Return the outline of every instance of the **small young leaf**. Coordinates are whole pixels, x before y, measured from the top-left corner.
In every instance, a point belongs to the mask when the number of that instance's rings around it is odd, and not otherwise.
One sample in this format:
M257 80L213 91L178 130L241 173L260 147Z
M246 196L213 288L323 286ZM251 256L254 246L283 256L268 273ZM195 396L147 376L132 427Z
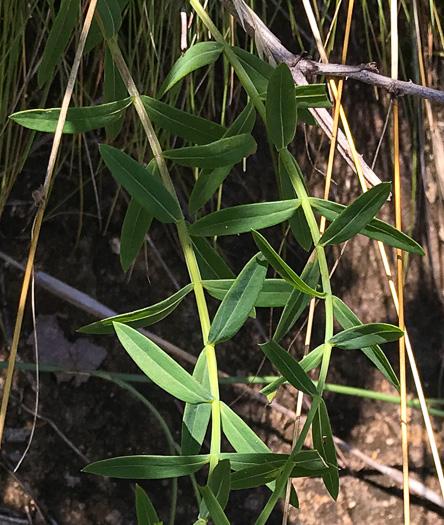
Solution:
M139 367L153 382L173 396L188 403L201 403L210 402L213 398L210 392L206 389L198 382L183 368L173 359L149 339L132 328L123 324L114 322L114 327L117 335L122 345L131 357Z
M269 81L275 69L269 64L246 50L233 46L231 48L235 53L247 75L256 88L259 94L264 94L267 90Z
M103 102L107 103L124 99L127 94L127 90L116 65L107 46L105 50L104 73L104 87ZM123 111L119 118L105 126L107 139L111 141L115 139L119 134L123 124L125 114Z
M81 0L62 0L58 13L51 28L40 63L37 74L38 86L41 88L45 83L51 79L55 68L61 61L62 55L68 43L74 28L79 18Z
M294 289L289 283L281 279L266 279L263 284L262 288L256 301L254 307L281 307L285 305ZM205 280L201 283L211 296L221 300L223 300L230 287L231 287L235 279L220 279L216 280Z
M287 381L297 389L313 397L314 396L318 395L316 387L298 362L286 351L274 341L269 341L268 343L262 344L260 346L262 350Z
M391 188L391 183L385 182L374 187L362 194L349 205L333 222L327 229L319 241L319 245L338 244L344 242L360 232L372 219L386 201L389 196Z
M185 111L180 110L148 96L142 95L141 99L150 119L156 124L170 133L196 144L207 144L220 139L224 136L226 129L222 126L209 120L196 116Z
M337 334L328 341L332 345L342 349L352 350L395 341L401 338L405 334L402 330L396 326L384 323L372 323L368 324L364 324L347 329Z
M285 147L293 140L296 130L297 116L294 81L290 71L286 63L281 63L276 68L269 81L266 104L266 123L270 141L280 150Z
M99 461L89 464L81 472L123 479L153 479L176 478L194 473L210 462L210 455L180 456L159 456L136 455L132 456L123 456Z
M251 135L247 133L231 137L223 138L209 144L179 148L164 151L163 156L182 166L214 169L228 166L232 166L241 161L243 158L255 153L257 146L256 142Z
M118 33L119 30L122 23L121 8L118 0L98 0L97 5L97 9L104 27L104 35L106 39L110 38Z
M199 268L203 279L235 279L235 275L223 258L216 252L204 238L200 237L191 237Z
M240 273L227 293L218 310L213 320L208 338L208 342L214 344L226 341L235 335L243 325L248 317L255 303L264 282L267 270L267 266L262 255L258 254L251 259Z
M230 235L248 232L252 229L261 229L276 225L290 218L300 204L299 198L293 200L259 203L255 203L227 208L213 213L206 216L192 224L189 229L190 235L197 236Z
M209 486L202 487L198 487L203 497L204 504L208 510L214 525L230 525L230 521L229 521L220 504Z
M225 459L219 462L214 469L209 478L208 485L216 499L222 509L225 509L228 501L231 488L231 469L229 460ZM203 518L208 518L211 512L206 503L206 500L203 500L200 507L199 516Z
M135 489L136 497L136 509L138 525L159 525L160 521L153 505L151 501L145 491L136 483Z
M367 356L393 386L399 391L399 381L390 363L384 353L379 346L375 345L369 347L365 347L360 350ZM337 297L333 296L333 311L335 316L342 328L347 329L356 326L362 325L361 321L347 305Z
M120 260L122 268L126 273L137 256L144 241L152 221L153 217L142 207L138 203L133 197L128 206L122 226L120 246Z
M134 328L142 328L156 323L163 319L173 311L181 302L184 298L193 288L193 284L190 283L176 293L164 300L153 305L132 312L120 314L89 324L77 330L82 333L99 334L106 334L114 332L113 322L118 322L123 323Z
M332 497L336 501L339 491L339 473L337 465L337 460L335 446L327 410L324 400L321 401L312 424L312 434L314 447L325 461L328 466L328 472L323 475L324 484Z
M70 108L67 113L67 117L63 129L63 133L68 134L82 133L88 131L105 127L114 122L118 121L124 114L126 110L132 103L131 97L125 99L99 105L74 108ZM13 113L9 118L25 128L43 132L54 133L56 129L57 123L60 113L60 108L54 108L50 109L41 109L29 110Z
M321 298L325 298L325 293L318 292L306 284L285 262L277 253L263 236L253 229L252 233L256 244L263 254L269 263L276 271L279 275L297 289L306 294ZM287 203L291 201L283 201Z
M185 54L178 59L171 70L168 74L159 90L158 98L160 98L172 87L180 80L193 71L207 65L214 63L219 57L224 47L222 44L215 42L200 42L189 48Z
M163 185L145 168L129 156L117 149L103 144L99 147L101 156L112 173L122 185L139 204L161 222L168 223L179 222L182 218L182 213L178 203Z
M182 421L181 448L182 455L197 455L200 451L207 429L211 413L211 407L210 403L192 404L186 403ZM200 354L194 369L193 376L205 389L210 390L209 379L207 368L206 350L204 349Z

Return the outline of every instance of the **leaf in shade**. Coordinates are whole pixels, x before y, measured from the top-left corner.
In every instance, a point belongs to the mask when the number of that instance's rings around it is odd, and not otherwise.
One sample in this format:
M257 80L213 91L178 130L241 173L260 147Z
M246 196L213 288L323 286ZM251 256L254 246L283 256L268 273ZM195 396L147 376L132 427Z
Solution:
M208 486L210 489L216 500L219 504L221 509L225 509L228 502L231 486L231 469L229 460L226 459L219 461L209 477ZM211 513L211 509L207 505L207 500L202 500L200 507L199 516L203 518L208 518Z
M398 231L395 227L381 220L374 218L361 230L360 234L408 252L424 255L424 251L418 243L402 232ZM332 221L336 219L341 212L345 210L345 206L334 202L315 198L309 198L311 205L329 220Z
M107 126L119 120L124 114L126 110L132 103L131 97L125 99L95 106L90 106L68 109L67 116L63 131L66 134L72 134L81 133ZM51 109L41 109L29 110L13 113L9 118L24 127L33 130L51 133L55 132L60 112L60 108L53 108Z
M137 256L144 241L152 221L153 217L142 207L138 203L133 197L130 202L123 222L121 234L120 247L120 260L122 268L126 273Z
M235 53L247 75L256 88L259 94L266 93L268 87L268 83L275 69L269 64L246 50L233 46L231 48Z
M261 229L276 225L290 218L300 204L299 198L293 200L259 203L255 203L227 208L213 213L206 216L192 224L189 229L190 235L195 236L231 235L248 232L253 229Z
M297 389L313 397L319 395L316 387L298 362L286 351L274 341L269 341L268 343L262 344L260 346L262 350L287 381Z
M378 345L373 345L373 346L361 348L362 352L367 356L393 386L399 391L399 381L390 363L384 353ZM333 308L334 316L342 327L342 328L347 329L356 326L362 325L361 321L345 303L337 297L333 296Z
M118 0L98 0L97 5L97 9L104 27L104 35L106 39L110 38L118 33L119 30L122 23L121 8Z
M335 501L339 493L339 473L337 463L336 451L331 428L327 410L325 403L322 398L315 415L312 425L312 429L313 447L317 450L328 466L328 472L322 475L326 488Z
M181 448L182 455L195 455L199 453L206 433L211 413L211 407L210 403L192 404L186 403L182 421ZM207 367L206 351L204 349L200 354L193 372L193 377L206 389L210 391L209 379Z
M328 341L332 345L342 349L352 350L384 343L396 341L402 337L404 333L401 329L394 325L383 323L372 323L368 324L364 324L347 329L337 334Z
M386 201L390 194L391 187L391 183L386 182L375 186L355 199L329 226L319 241L319 245L335 244L339 244L351 238L360 232L371 220L383 205Z
M117 149L107 145L100 145L100 153L107 166L115 177L135 200L147 211L152 214L155 218L161 222L168 223L179 222L182 218L182 213L178 203L159 181L145 168L129 156Z
M104 88L103 102L107 103L124 99L127 94L127 90L116 65L107 46L105 50L104 73ZM111 141L115 139L119 134L123 124L125 113L123 111L119 118L105 126L107 139Z
M173 311L181 302L184 298L193 288L193 284L190 283L180 290L168 298L153 305L132 312L120 314L89 324L77 330L82 333L103 334L114 333L113 321L123 323L134 328L141 328L152 325L163 319Z
M216 252L204 238L195 236L197 237L191 237L200 272L203 279L235 279L235 275L228 265L219 253Z
M145 491L136 483L135 487L136 501L136 509L138 525L160 525L160 521L153 505L151 501Z
M325 84L309 84L307 85L295 86L295 93L298 110L301 108L331 108L332 106L327 94Z
M164 151L163 156L181 166L213 169L228 166L233 166L244 158L256 152L257 144L250 134L243 134L225 138L204 145L179 148Z
M269 263L276 271L279 275L297 289L306 294L321 298L325 298L325 293L318 292L306 284L285 262L277 253L263 236L253 229L252 233L256 244L263 254Z
M150 119L156 124L170 133L196 144L207 144L222 138L226 132L226 128L218 124L206 119L176 108L148 96L142 95L141 99Z
M279 151L285 147L293 140L296 131L297 115L294 80L286 63L281 63L275 69L269 81L266 102L266 122L269 138Z
M203 497L203 501L208 512L214 525L230 525L230 521L228 519L216 497L213 492L209 486L202 487L198 487Z
M69 41L74 28L79 21L80 5L80 0L62 0L56 17L50 30L37 73L38 86L41 88L44 84L52 78L55 68L61 61L62 55Z
M123 479L153 479L176 478L194 473L210 462L210 455L176 456L135 455L112 458L95 462L85 467L82 472Z
M186 51L186 53L178 59L168 74L159 90L158 98L160 98L172 87L180 80L190 73L204 66L214 63L219 57L225 45L215 42L201 42L194 45Z
M132 328L123 324L114 322L114 327L120 342L130 356L144 373L157 385L175 397L188 403L202 403L209 402L214 398L207 389L206 389L182 367L173 359L149 339Z
M214 344L226 341L235 335L243 325L248 317L255 303L264 282L268 266L261 254L257 254L249 261L236 279L223 300L213 320L208 338L208 342Z

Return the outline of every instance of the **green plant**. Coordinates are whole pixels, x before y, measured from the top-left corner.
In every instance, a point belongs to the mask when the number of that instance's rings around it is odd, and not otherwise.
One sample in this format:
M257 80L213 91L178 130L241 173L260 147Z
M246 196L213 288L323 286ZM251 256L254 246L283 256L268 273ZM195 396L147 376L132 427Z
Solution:
M104 127L114 138L118 132L118 125L130 104L135 107L151 147L153 158L146 168L118 148L101 145L100 154L108 168L131 197L122 232L121 253L122 267L127 269L137 254L153 219L175 225L189 272L190 283L174 295L155 305L88 325L81 330L88 333L115 332L126 351L149 378L167 392L185 403L182 431L181 454L168 456L136 456L108 459L86 466L85 472L130 479L160 479L191 475L208 466L208 482L202 487L196 523L206 523L210 518L217 524L229 523L225 510L230 492L266 484L273 493L255 523L266 523L279 498L284 498L287 481L291 477L320 476L334 499L339 493L339 476L335 450L326 406L322 397L333 347L344 350L361 349L397 389L398 381L379 344L396 340L403 335L399 328L384 323L362 324L352 311L332 292L326 255L327 247L362 234L414 253L423 253L418 244L375 216L390 194L390 184L384 183L371 189L346 207L309 196L298 164L288 148L295 136L297 119L309 119L306 108L329 106L318 85L296 90L288 67L284 63L273 68L255 56L235 47L229 46L199 3L191 0L192 5L216 41L197 43L175 63L159 90L160 97L196 69L212 65L223 54L235 71L250 100L230 127L225 127L139 93L119 48L117 37L121 16L119 2L108 2L110 12L100 11L99 22L113 62L130 97L98 105L69 110L64 130L68 134ZM260 347L283 377L267 387L265 393L271 396L284 381L311 397L311 408L290 454L273 454L243 420L220 399L216 347L234 336L242 327L255 308L283 306L284 310L272 339ZM281 188L282 200L247 204L217 211L187 224L167 164L200 170L188 204L191 213L198 214L236 164L255 152L256 144L252 134L257 112L265 124L269 140L278 155L278 178ZM155 344L135 330L163 319L192 291L195 295L202 335L202 350L193 373L189 373ZM324 342L298 363L279 343L294 325L313 296L325 303ZM309 254L302 274L298 276L258 230L288 221L295 237ZM251 233L258 249L237 277L205 237ZM59 109L20 112L11 116L13 120L31 129L54 132L58 119ZM136 490L137 512L140 525L158 523L159 519L146 494L138 486ZM163 151L152 124L186 141L184 146ZM205 291L222 301L211 321ZM331 223L321 236L315 212L325 216ZM205 454L199 453L209 426L211 450ZM234 453L223 452L220 447L223 434L234 448ZM310 428L313 436L313 450L302 450ZM318 383L313 382L306 372L320 366ZM266 279L269 266L279 275L279 279ZM344 330L335 335L333 330L335 317ZM297 497L294 491L289 499L296 507Z

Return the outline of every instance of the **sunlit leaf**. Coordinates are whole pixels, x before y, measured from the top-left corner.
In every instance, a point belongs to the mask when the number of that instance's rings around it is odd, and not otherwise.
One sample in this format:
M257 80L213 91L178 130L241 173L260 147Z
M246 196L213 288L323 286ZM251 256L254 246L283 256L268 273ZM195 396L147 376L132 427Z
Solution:
M394 325L383 323L372 323L368 324L364 324L347 329L333 336L329 341L330 344L339 348L351 350L395 341L401 338L404 333L401 329Z

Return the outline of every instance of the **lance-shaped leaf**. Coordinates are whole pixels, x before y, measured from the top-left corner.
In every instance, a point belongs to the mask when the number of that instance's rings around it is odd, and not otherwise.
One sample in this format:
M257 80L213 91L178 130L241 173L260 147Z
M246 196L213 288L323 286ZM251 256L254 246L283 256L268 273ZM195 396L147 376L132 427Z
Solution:
M241 161L243 158L255 153L257 145L255 141L251 135L245 133L231 137L223 138L209 144L179 148L164 151L163 156L182 166L213 169L228 166L232 166Z
M350 204L329 226L319 241L319 245L336 244L344 242L360 232L372 219L386 201L389 196L391 188L391 183L386 182L376 186L361 195Z
M336 500L339 492L339 474L335 446L327 410L325 403L322 398L312 423L312 434L314 447L325 461L328 466L328 472L324 473L322 477L325 485L331 496Z
M424 255L424 251L418 243L402 232L398 230L391 225L374 217L359 233L375 240L380 241L392 246L408 252ZM346 207L340 204L322 199L309 198L311 205L329 220L333 221L344 211Z
M325 298L325 293L318 292L303 281L285 262L277 253L263 236L253 229L252 233L256 244L269 263L276 271L279 275L297 289L306 294L321 298Z
M141 99L150 119L156 124L170 133L196 144L205 144L222 139L227 129L218 124L211 121L173 107L167 104L142 94Z
M279 342L292 328L297 321L309 302L310 296L296 288L294 288L292 293L287 302L281 316L275 332L272 339ZM309 260L301 274L300 279L313 289L315 289L318 283L320 274L319 265L317 260L313 262Z
M206 433L211 413L211 407L210 403L192 404L186 403L182 421L181 450L183 455L195 455L199 453ZM209 378L207 368L206 350L204 349L200 354L195 366L193 373L193 377L206 389L210 392Z
M174 198L156 178L145 168L129 156L117 149L107 145L100 145L100 153L107 166L116 178L128 192L144 209L150 213L158 220L165 223L173 223L182 220L182 213L178 203Z
M192 224L189 229L190 235L196 236L230 235L248 232L252 229L261 229L276 225L290 218L300 204L299 198L293 200L259 203L255 203L227 208L213 213L206 216Z
M138 254L151 224L153 218L151 214L146 211L133 197L130 202L123 222L121 234L120 247L120 260L122 268L126 272L130 267L132 263Z
M118 0L98 0L97 5L97 9L104 27L104 35L106 39L110 38L118 33L119 30L122 23L121 8Z
M298 362L286 351L274 341L270 341L267 343L260 345L261 349L288 382L294 386L297 389L311 396L316 396L318 393L316 387Z
M75 25L79 22L80 4L80 0L62 0L59 10L50 31L40 63L37 74L38 84L41 88L45 83L51 79L56 65L60 63L63 52L68 43Z
M160 98L180 80L190 73L204 66L214 63L219 57L223 49L224 45L216 42L200 42L188 49L186 53L177 60L165 79L158 93L158 98Z
M219 253L216 252L204 238L199 237L192 237L192 241L202 278L205 279L234 279L235 275L228 265Z
M136 499L136 510L138 525L160 525L161 523L156 512L154 507L150 499L144 490L136 483L135 489Z
M280 279L266 279L263 284L262 288L256 301L254 307L281 307L285 305L294 289L291 285L284 280ZM220 279L216 280L205 280L201 282L210 295L220 300L223 300L226 294L234 282L234 279Z
M190 197L189 206L190 213L194 213L204 205L209 200L231 171L233 166L230 165L212 170L201 170ZM252 104L248 104L226 132L224 137L228 137L246 133L251 133L255 122L256 116L255 110Z
M224 511L213 492L209 486L202 487L198 487L203 497L203 501L205 504L205 506L208 510L208 514L211 515L211 518L215 525L230 525L230 522L227 517Z
M337 334L328 341L332 345L342 349L352 350L395 341L401 338L405 333L398 327L390 324L382 323L372 323L368 324L364 324L347 329Z
M175 478L195 473L210 461L210 455L177 456L135 455L133 456L124 456L98 461L88 465L82 471L88 473L123 479L154 479Z
M125 98L127 94L127 90L119 71L113 59L108 47L105 50L104 73L103 102L107 103L120 100ZM106 125L106 135L108 140L114 140L120 132L124 119L125 114L122 110L122 113L118 119Z
M267 93L268 83L275 69L269 64L246 50L233 46L231 49L235 52L244 70L256 88L259 94Z
M173 359L149 339L132 328L123 324L114 322L114 327L117 335L122 345L141 370L157 385L175 397L188 403L199 403L210 402L213 398L210 392L206 389L182 367Z
M248 317L256 301L265 279L268 266L261 254L257 254L251 259L240 273L227 293L218 310L212 323L208 338L208 342L214 344L226 341L235 335L243 325Z
M68 134L80 133L105 127L111 123L118 121L124 114L126 110L132 103L132 98L128 98L96 106L90 106L75 108L70 108L67 113L66 121L63 129L63 133ZM45 132L54 133L60 113L60 108L53 108L51 109L42 109L28 110L14 113L9 117L20 125L29 129Z
M378 345L373 345L373 346L361 348L362 352L367 356L393 386L399 391L399 381L389 361L382 350ZM342 328L346 329L361 325L363 324L356 315L342 300L337 297L333 297L333 311L335 316Z
M276 68L269 81L267 94L266 107L266 123L270 141L280 150L285 147L293 140L296 130L297 116L294 81L290 71L286 63L281 63Z
M123 323L134 328L142 328L156 323L168 316L181 302L184 298L193 288L193 284L190 283L176 293L164 300L153 305L132 312L120 314L89 324L77 330L82 333L101 334L106 334L114 332L113 322L118 322Z
M221 509L225 509L227 504L231 488L231 469L229 460L225 459L218 463L210 475L208 483L208 487L211 491L219 505ZM211 513L213 521L214 519L211 508L207 504L207 500L205 499L201 502L199 516L203 518L208 518Z

